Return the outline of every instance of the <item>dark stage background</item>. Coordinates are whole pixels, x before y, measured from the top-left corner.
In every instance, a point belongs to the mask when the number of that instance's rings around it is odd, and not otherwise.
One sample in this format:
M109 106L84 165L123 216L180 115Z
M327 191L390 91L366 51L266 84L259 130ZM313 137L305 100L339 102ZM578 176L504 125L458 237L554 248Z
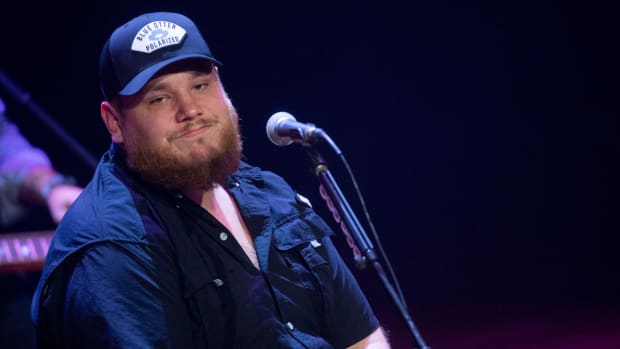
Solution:
M111 31L138 13L156 10L180 11L190 16L202 28L215 55L224 63L221 72L226 87L241 116L247 161L281 174L310 199L329 223L333 223L325 210L301 146L279 148L268 142L264 126L271 113L284 110L327 131L343 151L355 173L375 225L403 288L413 319L428 344L434 348L620 348L620 283L618 279L618 131L619 62L617 12L611 2L499 1L419 1L341 2L147 1L84 1L71 4L20 1L1 11L0 66L70 134L97 158L109 147L109 138L99 117L98 51ZM11 116L33 143L47 150L57 168L85 185L93 170L40 121L1 90ZM414 344L373 270L354 271L397 348L410 348ZM359 207L343 167L326 147L321 149L352 205ZM352 257L338 228L335 240L346 260Z

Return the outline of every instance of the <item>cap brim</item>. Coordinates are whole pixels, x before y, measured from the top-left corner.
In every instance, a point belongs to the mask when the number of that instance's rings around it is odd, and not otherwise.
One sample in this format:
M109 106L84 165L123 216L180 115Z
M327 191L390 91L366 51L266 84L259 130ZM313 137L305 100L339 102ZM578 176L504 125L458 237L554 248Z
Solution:
M221 63L212 57L201 54L187 54L176 56L153 65L143 70L127 83L118 93L119 95L128 96L138 93L148 82L155 74L165 67L173 63L183 60L193 58L202 58L212 62L217 65L221 65Z

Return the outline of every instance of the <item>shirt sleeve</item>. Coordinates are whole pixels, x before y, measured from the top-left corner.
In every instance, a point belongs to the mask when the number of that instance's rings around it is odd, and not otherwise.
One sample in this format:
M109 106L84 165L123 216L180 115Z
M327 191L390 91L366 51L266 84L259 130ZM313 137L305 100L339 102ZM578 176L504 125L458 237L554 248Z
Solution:
M321 240L327 250L329 262L333 272L333 277L335 293L335 297L334 308L330 330L330 337L335 347L340 348L344 348L354 344L366 337L379 327L379 322L374 313L367 299L355 278L337 251L330 238L327 237Z
M175 265L168 260L148 251L148 247L137 244L124 245L107 243L89 249L77 263L69 279L64 307L65 319L63 334L67 348L85 348L90 349L111 348L191 348L191 326L178 279L175 275Z
M33 168L43 166L50 167L51 163L48 157L42 150L32 146L20 132L16 125L9 121L4 114L0 113L0 225L7 226L24 216L27 212L27 207L19 203L18 198L19 188L23 179Z

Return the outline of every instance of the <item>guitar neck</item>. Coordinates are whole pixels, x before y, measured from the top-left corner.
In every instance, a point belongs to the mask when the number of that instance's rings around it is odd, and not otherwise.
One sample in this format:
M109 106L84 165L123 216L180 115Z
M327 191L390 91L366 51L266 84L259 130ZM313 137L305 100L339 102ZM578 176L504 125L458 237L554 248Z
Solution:
M0 234L0 272L5 273L11 273L27 271L35 271L41 269L45 260L54 231L45 231L23 232L7 234Z

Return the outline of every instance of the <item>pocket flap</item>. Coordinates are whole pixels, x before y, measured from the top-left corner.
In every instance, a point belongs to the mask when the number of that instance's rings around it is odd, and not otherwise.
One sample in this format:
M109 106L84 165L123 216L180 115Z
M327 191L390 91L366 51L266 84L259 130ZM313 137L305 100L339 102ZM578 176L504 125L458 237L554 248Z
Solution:
M273 235L276 249L283 251L288 250L303 243L307 243L315 240L319 241L323 238L327 236L333 235L333 230L316 214L311 212L303 216L294 216L277 223L274 227Z

